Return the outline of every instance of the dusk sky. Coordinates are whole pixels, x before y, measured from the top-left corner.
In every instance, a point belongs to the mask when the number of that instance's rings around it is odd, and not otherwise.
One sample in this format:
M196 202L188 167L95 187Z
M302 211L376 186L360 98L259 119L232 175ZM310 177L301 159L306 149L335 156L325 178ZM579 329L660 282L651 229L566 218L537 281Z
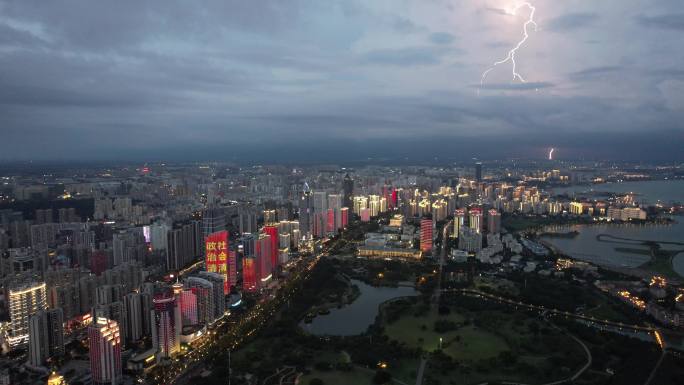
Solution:
M511 67L503 64L492 71L478 96L481 74L520 40L530 11L524 7L514 16L505 12L519 3L514 0L359 0L337 1L303 0L205 1L17 1L0 1L0 160L175 159L255 159L262 160L351 157L444 156L458 158L526 157L543 159L549 147L556 147L560 158L684 160L684 13L681 0L535 0L537 26L517 55L518 71L529 83L512 82Z

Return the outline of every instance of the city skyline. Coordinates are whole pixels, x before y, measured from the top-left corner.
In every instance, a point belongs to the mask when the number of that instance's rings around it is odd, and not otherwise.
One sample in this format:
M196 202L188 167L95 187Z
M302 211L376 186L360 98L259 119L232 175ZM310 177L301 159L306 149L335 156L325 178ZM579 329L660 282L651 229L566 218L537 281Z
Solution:
M128 1L115 4L45 4L34 2L0 2L0 59L5 75L0 80L0 112L4 117L0 161L53 160L123 160L330 161L386 158L396 160L525 158L543 160L552 146L555 159L595 159L660 161L683 160L684 76L680 68L684 52L677 47L684 20L677 1L655 0L646 8L638 1L534 1L538 26L518 53L516 64L528 83L510 82L510 67L495 68L480 87L481 73L519 41L527 14L512 15L505 12L521 2L507 0L407 2L364 2L352 0L325 4L306 0L289 3L266 1L257 6L236 2L207 2L189 9L179 4L154 5Z

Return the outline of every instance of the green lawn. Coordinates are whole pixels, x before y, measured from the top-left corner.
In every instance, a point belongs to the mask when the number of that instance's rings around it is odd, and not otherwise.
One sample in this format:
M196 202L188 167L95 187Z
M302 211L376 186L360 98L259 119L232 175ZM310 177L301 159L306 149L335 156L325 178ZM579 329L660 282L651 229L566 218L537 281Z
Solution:
M476 328L472 326L468 326L458 330L453 337L450 335L444 339L444 344L443 349L446 354L457 360L477 360L490 358L498 356L503 351L509 350L508 346L504 340L497 336L481 329Z
M301 385L308 385L313 378L317 378L322 379L325 385L348 385L353 384L364 385L368 385L372 384L373 372L371 371L365 371L358 369L354 369L350 371L313 371L309 374L301 376L298 383Z
M391 324L385 326L385 334L392 339L403 343L412 348L417 347L429 352L439 349L440 339L442 337L442 347L445 353L456 359L463 360L463 359L478 360L497 356L501 352L509 349L503 339L491 333L473 326L463 326L455 330L443 333L434 332L434 322L440 319L458 323L462 322L466 319L460 314L452 313L447 316L439 316L435 310L425 315L420 317L408 315Z

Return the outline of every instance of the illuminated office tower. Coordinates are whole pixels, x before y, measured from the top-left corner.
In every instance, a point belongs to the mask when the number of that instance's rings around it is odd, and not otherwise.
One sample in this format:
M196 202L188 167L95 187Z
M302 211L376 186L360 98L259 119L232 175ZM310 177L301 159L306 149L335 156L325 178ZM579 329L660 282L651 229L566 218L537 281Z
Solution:
M312 232L313 236L318 238L322 238L326 236L327 228L327 213L321 213L317 212L313 214L312 228Z
M492 209L488 211L488 229L489 233L497 234L501 232L501 215L497 210L493 209Z
M214 293L213 284L204 278L196 277L190 277L184 280L185 287L191 291L195 296L197 320L198 323L206 325L211 324L215 319Z
M368 198L364 196L357 196L353 198L353 210L354 214L359 215L361 215L362 210L368 207Z
M230 294L230 288L229 256L228 241L228 232L224 230L218 232L209 234L206 238L205 242L206 258L206 271L219 274L224 277L224 294Z
M454 222L453 237L459 238L460 230L461 230L465 224L466 210L461 208L462 209L456 209L454 215Z
M271 246L270 247L270 251L271 269L275 269L279 265L278 256L278 247L279 243L278 232L278 227L274 225L270 225L268 226L264 226L263 231L266 234L270 237Z
M273 224L277 222L277 219L276 210L264 210L263 213L264 219L264 223L265 225L269 225Z
M326 215L326 224L327 222L326 228L326 232L329 233L334 233L336 229L335 224L335 210L331 208L329 208Z
M428 218L422 218L420 224L421 222L420 233L420 248L422 252L431 252L433 245L433 223L432 219Z
M214 207L210 207L202 212L202 232L203 238L213 233L219 232L225 230L226 226L226 218L225 214L222 209Z
M191 291L193 290L184 289L180 295L181 309L182 325L198 325L197 296Z
M370 222L371 215L370 215L371 213L369 208L362 208L360 212L360 217L362 222Z
M279 236L279 246L278 253L279 263L282 264L287 263L289 258L289 254L291 242L291 237L289 233L280 233Z
M436 221L440 221L444 220L447 216L447 202L442 199L441 199L437 201L432 205L432 215L434 220Z
M481 234L483 222L482 224L483 219L482 210L479 208L474 208L470 210L469 217L469 227L476 231L476 232Z
M178 320L176 313L178 309L176 298L168 293L156 295L153 300L155 319L155 332L153 336L153 344L158 352L158 357L163 358L168 358L174 355L180 351L180 335L182 326Z
M398 198L399 194L397 190L396 189L392 189L390 202L389 205L391 209L397 208L399 203Z
M481 162L477 162L475 165L475 178L477 182L481 182L482 180L482 164Z
M272 264L272 247L273 243L269 234L260 234L256 244L256 250L257 278L259 287L263 286L266 283L272 278L273 265Z
M42 366L48 358L64 355L64 333L63 324L64 322L62 309L58 309L42 310L31 316L29 320L29 363L34 367Z
M47 305L46 283L42 282L26 282L15 286L9 289L8 297L10 321L10 330L8 334L8 341L11 349L24 345L29 341L29 318L40 311L46 309Z
M254 292L258 290L257 267L257 263L256 259L254 255L246 255L243 259L243 290L246 292Z
M121 383L122 376L121 353L121 339L118 322L102 317L97 317L93 323L88 329L89 343L89 354L92 379L94 384L107 384L116 385Z
M212 284L213 309L213 313L214 319L218 319L224 315L226 307L226 296L223 289L224 287L224 276L217 273L213 273L204 271L199 271L198 276L206 280Z
M349 209L348 207L344 207L340 209L341 222L340 224L343 229L347 227L349 223Z
M377 217L380 211L380 196L376 195L370 195L369 198L368 206L370 210L370 216L372 217Z

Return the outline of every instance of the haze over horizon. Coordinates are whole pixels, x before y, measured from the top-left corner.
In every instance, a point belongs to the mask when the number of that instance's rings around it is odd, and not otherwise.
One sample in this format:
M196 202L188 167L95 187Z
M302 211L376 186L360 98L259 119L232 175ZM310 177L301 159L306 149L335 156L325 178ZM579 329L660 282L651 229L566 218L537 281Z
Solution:
M539 28L517 54L518 69L530 83L511 83L510 67L502 66L493 71L478 96L477 92L482 72L520 40L526 12L513 16L501 11L518 3L512 0L361 1L265 0L253 3L234 1L210 1L187 8L187 3L126 1L100 3L75 1L59 2L0 1L0 133L0 160L178 160L331 161L376 158L455 159L513 157L545 159L549 147L556 147L559 159L598 159L660 161L684 160L684 47L680 41L684 26L680 0L637 1L633 0L577 1L534 0Z

